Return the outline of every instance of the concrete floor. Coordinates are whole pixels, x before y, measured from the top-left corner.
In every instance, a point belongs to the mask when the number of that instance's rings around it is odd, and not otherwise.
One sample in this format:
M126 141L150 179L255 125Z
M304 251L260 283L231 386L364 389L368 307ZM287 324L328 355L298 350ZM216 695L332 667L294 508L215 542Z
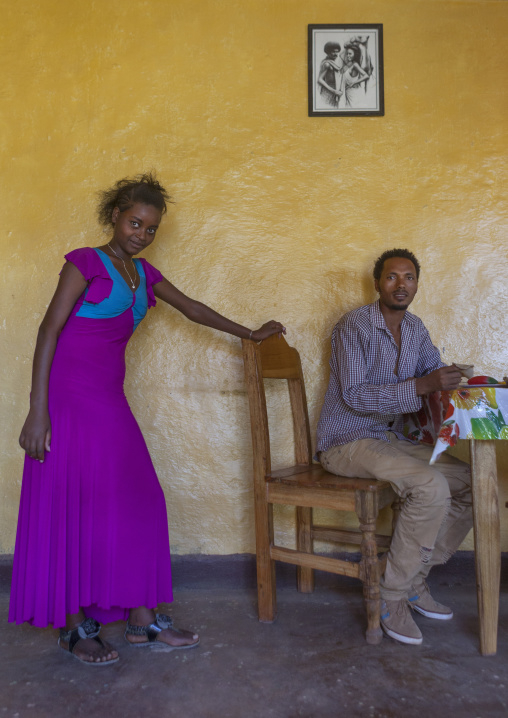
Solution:
M275 718L359 716L367 718L484 718L508 716L508 564L503 563L498 656L480 657L478 644L475 581L471 555L455 557L448 567L434 570L431 585L435 597L454 608L455 618L448 623L417 618L425 638L422 647L403 646L385 637L377 648L366 645L363 635L365 624L360 583L319 573L314 595L297 594L292 569L285 566L278 571L278 620L271 625L257 622L252 560L193 561L175 560L174 571L176 600L170 610L177 625L200 631L202 644L197 649L167 653L133 650L123 643L123 624L111 624L103 632L121 652L120 663L100 668L85 666L56 647L56 631L6 624L10 573L9 560L0 559L0 618L2 629L0 652L0 717L92 716L216 718Z

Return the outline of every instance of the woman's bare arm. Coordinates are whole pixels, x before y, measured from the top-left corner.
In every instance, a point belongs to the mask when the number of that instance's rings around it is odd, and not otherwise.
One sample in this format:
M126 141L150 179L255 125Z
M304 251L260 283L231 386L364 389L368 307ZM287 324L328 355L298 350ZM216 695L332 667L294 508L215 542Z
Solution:
M356 81L350 83L350 87L356 86L357 85L364 81L364 80L369 78L369 75L357 64L359 63L354 63L353 68L360 74L359 78L355 80Z
M155 295L178 310L191 321L220 330L238 337L260 341L275 333L285 333L285 329L281 323L274 321L267 322L260 328L253 331L222 316L206 305L190 298L184 294L165 278L153 287Z
M20 445L28 455L40 461L44 461L44 451L50 451L51 427L48 410L48 393L49 377L58 337L76 302L86 288L87 283L82 274L71 262L67 262L62 271L58 285L38 332L32 372L32 387L30 401L30 409L19 438Z

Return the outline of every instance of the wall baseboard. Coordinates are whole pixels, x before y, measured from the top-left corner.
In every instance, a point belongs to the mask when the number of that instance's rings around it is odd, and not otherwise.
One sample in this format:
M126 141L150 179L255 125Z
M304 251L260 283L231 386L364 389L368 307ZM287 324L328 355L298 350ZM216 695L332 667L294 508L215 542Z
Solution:
M256 589L256 571L255 556L251 554L236 554L232 555L172 555L172 573L175 590L184 589L214 588L221 589ZM446 565L435 567L432 571L430 581L435 585L476 585L474 562L474 551L460 551L455 554ZM354 579L316 571L316 583L317 587L358 586L359 582ZM276 569L277 585L280 589L286 586L294 587L296 578L296 568L290 565L278 563ZM0 558L0 579L9 581L12 568L12 555L2 554ZM503 553L502 560L501 583L508 583L508 553ZM345 560L356 561L360 558L358 553L338 553L333 555Z

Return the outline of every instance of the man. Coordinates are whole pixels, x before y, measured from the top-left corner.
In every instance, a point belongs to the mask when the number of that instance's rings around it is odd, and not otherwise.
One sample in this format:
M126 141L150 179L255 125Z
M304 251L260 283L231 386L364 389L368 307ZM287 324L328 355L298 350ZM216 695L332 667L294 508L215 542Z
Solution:
M340 98L343 94L339 87L341 80L341 73L343 70L343 63L339 56L341 48L340 44L336 42L330 41L324 45L324 51L327 57L321 62L318 80L319 90L322 99L329 105L338 109Z
M415 645L422 643L422 635L411 614L410 608L429 618L447 621L453 617L453 610L433 600L425 580L433 565L445 563L462 542L472 525L471 508L470 473L468 465L444 453L434 466L428 465L433 448L408 441L402 434L402 414L417 411L421 406L421 396L439 390L456 389L462 376L456 366L445 366L422 321L407 310L417 291L420 266L415 256L406 249L395 249L383 253L376 262L374 269L375 288L379 295L378 301L355 310L342 317L333 330L330 380L318 426L318 456L325 469L341 476L372 478L389 481L404 503L391 543L385 573L381 579L381 624L386 634L401 642Z

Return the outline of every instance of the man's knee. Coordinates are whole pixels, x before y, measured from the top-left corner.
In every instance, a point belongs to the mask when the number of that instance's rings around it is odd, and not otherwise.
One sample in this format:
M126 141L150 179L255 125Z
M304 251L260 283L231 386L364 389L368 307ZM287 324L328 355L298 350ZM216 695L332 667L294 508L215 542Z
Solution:
M447 477L447 480L453 482L457 480L467 486L471 486L471 468L469 464L454 457L443 453L434 466L445 476Z
M414 504L421 504L422 506L443 506L450 503L451 495L448 483L444 475L439 471L430 465L424 475L407 490L406 499L411 501Z

